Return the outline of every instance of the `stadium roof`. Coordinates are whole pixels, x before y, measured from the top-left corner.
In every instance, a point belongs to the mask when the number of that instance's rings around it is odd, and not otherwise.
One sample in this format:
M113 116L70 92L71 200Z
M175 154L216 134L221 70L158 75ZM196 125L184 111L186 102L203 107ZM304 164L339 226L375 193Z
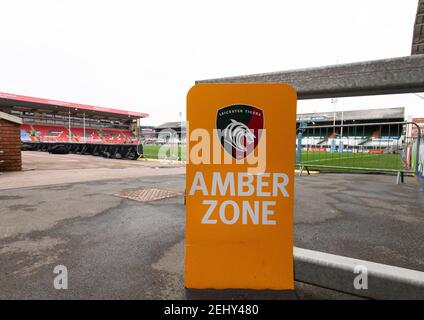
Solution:
M383 121L387 119L400 119L404 120L404 107L398 108L374 109L359 110L347 111L336 111L335 114L336 121L340 121L343 118L344 121L355 120L381 120ZM314 121L318 122L325 121L333 121L334 117L334 112L332 111L327 112L309 113L297 114L297 121L303 120L304 121Z
M124 118L128 119L129 118L136 119L148 117L148 114L138 112L121 110L117 109L94 106L75 103L39 98L32 97L0 92L0 108L7 108L22 111L32 111L60 113L84 114L88 116L100 115L109 118L117 118L121 119Z
M185 128L186 126L186 125L185 121L179 121L177 122L167 122L160 125L155 128L158 129L167 129L171 128L172 129L181 128Z

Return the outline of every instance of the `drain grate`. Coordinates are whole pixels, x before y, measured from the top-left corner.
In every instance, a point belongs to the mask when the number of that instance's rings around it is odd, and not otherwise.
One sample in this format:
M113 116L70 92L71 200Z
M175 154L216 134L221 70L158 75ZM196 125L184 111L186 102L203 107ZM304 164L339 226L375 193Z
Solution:
M115 194L115 196L116 196L133 200L141 202L145 202L157 200L174 197L180 195L180 193L175 192L167 190L160 189L154 188L147 188L145 189L141 189L123 192Z

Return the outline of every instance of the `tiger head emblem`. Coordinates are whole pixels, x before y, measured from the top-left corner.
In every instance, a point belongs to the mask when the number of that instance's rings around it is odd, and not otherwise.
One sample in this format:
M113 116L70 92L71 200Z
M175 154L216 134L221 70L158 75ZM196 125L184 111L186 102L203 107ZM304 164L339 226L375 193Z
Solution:
M256 138L255 136L246 125L231 118L231 123L223 130L222 134L225 142L231 145L231 146L239 151L246 152L247 150L247 145L253 143Z
M216 126L219 131L219 136L222 147L234 158L238 160L245 158L250 153L254 150L260 140L264 122L263 111L255 107L246 105L231 105L218 110Z

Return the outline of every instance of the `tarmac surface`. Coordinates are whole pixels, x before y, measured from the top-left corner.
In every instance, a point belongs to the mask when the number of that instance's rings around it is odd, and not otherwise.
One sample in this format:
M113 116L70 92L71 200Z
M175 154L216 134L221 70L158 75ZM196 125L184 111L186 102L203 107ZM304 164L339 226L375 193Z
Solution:
M111 179L133 178L138 177L175 174L181 174L185 173L185 168L182 164L177 162L137 161L109 159L87 155L79 155L75 154L63 155L55 155L44 152L30 151L22 152L23 172L8 172L0 173L1 182L0 189L18 188L36 186L89 181L95 181Z
M185 184L184 167L180 164L166 164L154 162L117 160L75 155L51 155L47 153L24 152L24 172L0 174L0 299L185 299L183 282L184 254L185 210L183 195ZM394 176L353 174L319 174L295 178L295 246L413 269L424 271L424 196L415 178L406 177L406 184L396 185ZM175 197L143 203L119 197L115 193L152 187L178 192ZM296 290L300 299L349 299L354 297L296 282ZM67 290L55 290L52 284L56 275L52 271L57 264L67 266L69 280ZM91 171L102 172L109 169L108 175L95 176ZM58 183L56 176L62 177Z

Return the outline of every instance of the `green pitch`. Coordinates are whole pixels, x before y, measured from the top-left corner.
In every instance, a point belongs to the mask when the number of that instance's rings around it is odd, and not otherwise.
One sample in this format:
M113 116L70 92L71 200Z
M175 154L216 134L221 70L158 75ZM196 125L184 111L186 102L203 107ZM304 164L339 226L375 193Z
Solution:
M374 154L366 153L332 152L309 151L302 151L301 156L301 164L307 164L311 169L315 165L340 166L341 167L367 168L390 169L399 170L404 169L400 154Z
M301 158L301 163L307 165L310 169L314 169L314 165L323 165L341 167L366 168L371 168L400 170L404 169L400 154L374 154L366 153L334 152L302 151ZM143 149L144 157L154 159L158 159L159 150L163 145L143 145ZM186 160L186 146L178 146L178 154L179 160ZM351 171L348 169L337 169L331 168L328 169L316 167L318 169L322 171ZM168 150L167 156L169 159L170 155ZM165 146L171 148L170 144Z
M158 159L159 150L163 145L147 145L143 145L143 156L146 158L154 159ZM178 146L178 160L185 160L185 153L186 149L185 146ZM166 157L170 158L170 150L167 150ZM164 145L166 147L164 148L168 147L168 149L170 149L173 147L170 145Z

